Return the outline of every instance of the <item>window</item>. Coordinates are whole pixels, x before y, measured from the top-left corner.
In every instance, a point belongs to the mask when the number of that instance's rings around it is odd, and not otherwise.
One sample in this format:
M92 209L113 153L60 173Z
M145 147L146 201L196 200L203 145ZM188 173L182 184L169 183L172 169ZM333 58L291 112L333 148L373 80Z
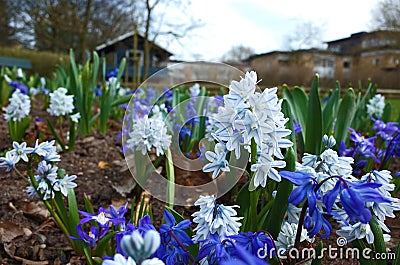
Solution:
M328 66L329 68L333 68L334 66L334 61L332 60L328 60Z
M343 68L348 69L350 68L350 62L348 61L344 61L343 64Z
M372 64L375 66L378 66L379 64L379 58L375 58L372 60Z

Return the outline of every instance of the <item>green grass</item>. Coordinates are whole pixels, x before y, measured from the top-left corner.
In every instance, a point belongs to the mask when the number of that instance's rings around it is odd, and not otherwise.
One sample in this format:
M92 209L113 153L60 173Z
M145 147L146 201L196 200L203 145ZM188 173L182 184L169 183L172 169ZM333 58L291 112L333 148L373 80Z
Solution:
M386 103L387 102L391 104L391 120L394 121L400 121L400 99L386 99Z

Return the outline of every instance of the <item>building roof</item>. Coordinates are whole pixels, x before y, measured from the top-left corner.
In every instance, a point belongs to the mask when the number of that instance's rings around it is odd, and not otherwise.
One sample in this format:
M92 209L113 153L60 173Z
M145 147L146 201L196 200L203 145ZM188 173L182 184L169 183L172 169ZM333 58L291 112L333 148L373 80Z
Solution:
M133 37L135 33L133 32L128 32L113 39L109 40L104 43L101 44L95 47L96 51L100 51L105 49L115 44L126 40ZM173 54L160 46L151 41L149 42L152 43L156 49L158 49L162 51L170 56L173 55ZM142 35L138 34L138 35L140 39L144 39L144 37Z
M332 52L328 50L324 49L310 48L312 49L304 49L289 51L273 51L265 53L257 54L255 54L251 56L245 60L243 61L250 61L256 58L262 57L264 56L268 56L276 54L292 54L304 52L315 53L332 54Z

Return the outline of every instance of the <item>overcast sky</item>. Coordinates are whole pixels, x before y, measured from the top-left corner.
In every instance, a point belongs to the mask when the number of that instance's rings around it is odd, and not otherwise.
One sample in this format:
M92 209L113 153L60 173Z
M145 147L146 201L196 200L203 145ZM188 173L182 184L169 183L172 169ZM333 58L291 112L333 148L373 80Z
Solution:
M339 0L333 1L307 0L192 0L190 8L186 14L178 14L182 15L191 14L196 19L200 19L205 25L193 31L188 38L184 38L180 41L182 45L175 43L166 48L173 53L175 59L192 60L198 59L216 61L233 46L240 44L254 48L257 53L261 53L283 49L284 36L294 31L297 25L305 21L310 21L324 29L322 40L328 41L347 37L356 32L370 30L370 24L372 12L379 0Z

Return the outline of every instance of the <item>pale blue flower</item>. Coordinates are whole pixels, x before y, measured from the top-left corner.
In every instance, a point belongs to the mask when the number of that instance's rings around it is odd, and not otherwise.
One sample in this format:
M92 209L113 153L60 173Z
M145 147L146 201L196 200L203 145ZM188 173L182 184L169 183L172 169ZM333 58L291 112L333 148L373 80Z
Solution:
M246 111L245 114L244 118L242 120L238 120L236 123L239 128L243 128L245 131L244 136L244 140L245 144L251 144L251 140L254 138L255 141L258 146L261 146L264 134L268 133L273 131L273 126L275 126L271 123L267 123L263 114L258 115L250 111Z
M137 262L140 264L144 264L141 262L148 259L152 254L156 252L160 245L161 241L160 235L157 231L153 230L149 230L142 236L139 231L135 230L132 234L124 236L121 241L120 245L123 252L126 255L133 258ZM147 264L153 264L152 262Z
M159 115L150 117L146 116L142 118L137 119L133 125L132 131L130 132L129 137L127 141L128 146L132 147L139 151L144 155L153 148L155 148L157 156L163 155L165 150L168 149L171 143L171 135L167 134L167 128L164 122Z
M195 97L199 95L200 91L200 85L197 83L194 84L194 85L189 88L190 94L191 97Z
M17 157L13 152L9 151L7 153L6 151L5 157L0 157L0 167L6 167L6 171L8 172L12 170L19 159Z
M34 149L33 152L34 153L40 156L47 156L48 154L56 152L55 140L50 141L46 141L39 144L39 140L37 139L35 143Z
M57 176L58 167L46 162L44 159L43 161L39 162L37 170L37 173L45 177L56 178Z
M367 240L368 244L373 244L374 240L374 235L368 223L367 224L359 222L355 223L355 224L347 226L343 226L338 230L336 232L338 235L343 237L347 239L347 242L350 242L356 239L363 239L365 238Z
M102 264L105 265L136 265L136 262L130 257L127 258L122 255L118 253L115 255L113 260L109 259L105 259Z
M374 97L369 100L367 106L366 104L367 110L367 112L369 116L381 117L383 113L385 105L385 97L380 94L376 94Z
M280 253L288 251L292 248L294 247L297 231L298 227L298 223L292 223L284 222L281 227L281 230L275 242L276 247L278 252ZM307 230L303 227L301 231L300 238L300 242L302 242L306 240L310 242L314 242L312 241L314 240L307 235Z
M80 118L81 118L81 116L79 112L76 113L72 115L70 115L70 117L72 121L72 122L77 123L78 123Z
M27 154L28 154L32 153L34 149L30 147L27 147L26 141L20 144L19 143L14 141L12 145L14 149L9 152L11 152L16 156L17 162L15 163L18 163L20 159L21 159L26 162L29 160Z
M329 137L325 134L323 137L323 144L324 144L326 148L332 148L336 145L336 141L334 137L332 135Z
M200 210L191 215L194 217L193 222L197 223L197 227L193 230L197 232L192 241L199 242L197 241L208 239L212 234L216 234L222 239L227 236L235 235L238 234L241 224L239 221L243 218L241 217L236 217L237 213L234 209L238 205L232 206L225 206L221 204L217 204L214 195L210 196L204 196L200 195L199 199L195 203L196 206L200 206Z
M72 189L78 186L77 185L77 184L73 182L77 177L76 175L72 175L70 176L66 175L61 179L58 180L56 185L54 186L54 190L59 191L66 197L67 197L68 191L67 189Z
M37 190L31 185L27 187L27 191L29 196L36 197L43 197L43 200L54 199L55 195L53 188L54 184L56 183L56 179L53 177L49 177L43 178L42 176L36 175L34 177L38 185Z
M207 164L203 167L203 171L206 172L213 172L212 178L215 179L221 171L228 172L230 171L229 164L227 160L226 159L226 155L227 151L225 146L221 143L217 143L215 147L215 152L207 151L205 154L206 159L211 162Z
M284 168L286 165L285 161L277 161L273 160L271 156L264 152L261 152L261 153L258 158L257 163L251 165L251 171L256 172L251 183L251 188L248 189L253 190L257 187L260 186L265 187L267 182L268 177L278 182L280 182L281 178L277 170L272 167Z

